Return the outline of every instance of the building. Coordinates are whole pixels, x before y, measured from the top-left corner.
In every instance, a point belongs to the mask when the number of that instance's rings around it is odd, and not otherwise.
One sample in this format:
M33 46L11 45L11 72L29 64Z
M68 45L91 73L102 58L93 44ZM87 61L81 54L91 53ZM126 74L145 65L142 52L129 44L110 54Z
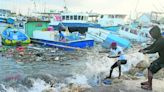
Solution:
M0 18L6 18L10 16L11 15L11 11L9 10L4 9L0 9Z

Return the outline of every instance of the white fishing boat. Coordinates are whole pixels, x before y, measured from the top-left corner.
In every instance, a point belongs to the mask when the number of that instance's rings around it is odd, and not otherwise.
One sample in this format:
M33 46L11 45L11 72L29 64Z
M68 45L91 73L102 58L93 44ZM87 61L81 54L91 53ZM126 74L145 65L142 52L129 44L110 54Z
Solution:
M100 28L88 28L88 31L86 33L86 37L94 40L97 42L103 42L107 37L110 33L111 32Z
M126 16L125 14L101 14L98 19L98 25L99 23L102 27L106 27L115 26L124 25L125 24L125 20Z
M163 31L164 33L164 22L162 20L161 11L160 13L158 12L152 12L150 13L145 13L141 14L141 16L136 19L131 23L127 25L122 26L119 30L119 34L124 37L134 41L142 42L146 42L146 41L150 40L151 37L149 33L150 29L154 26L155 26L155 25L160 27L161 29L161 33L164 34Z
M88 21L88 17L89 17L87 13L82 13L78 12L80 13L75 12L77 13L69 12L63 12L65 13L55 14L54 14L49 25L53 27L55 29L59 28L58 27L58 24L61 23L65 26L68 27L69 31L72 32L78 31L79 32L83 34L83 33L87 32L89 27L96 28L100 28L100 25L92 23L89 23Z
M150 38L149 29L150 31L151 27L145 27L147 26L139 27L135 27L131 25L125 25L121 27L119 31L120 36L127 38L133 41L142 42L144 42L150 40L151 36Z
M65 3L64 7L64 11L54 14L51 16L51 20L49 25L53 27L55 29L59 28L58 27L58 24L61 23L65 26L69 28L67 29L71 32L79 32L83 34L88 31L88 28L91 27L95 28L96 27L100 27L100 25L92 23L89 22L89 14L85 12L73 12L69 11L66 5L66 1L64 0L64 5Z

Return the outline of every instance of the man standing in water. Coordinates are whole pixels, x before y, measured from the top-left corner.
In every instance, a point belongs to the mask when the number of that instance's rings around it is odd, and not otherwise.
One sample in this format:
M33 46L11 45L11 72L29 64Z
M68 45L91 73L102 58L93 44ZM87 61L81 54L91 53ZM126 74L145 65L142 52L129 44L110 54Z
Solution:
M161 34L160 28L158 26L154 26L150 31L151 32L149 32L152 38L156 40L152 45L144 49L139 50L139 52L141 52L145 54L158 53L159 53L159 58L152 62L150 66L148 68L148 81L144 82L141 83L141 88L147 90L152 90L152 83L153 75L159 71L160 69L164 67L164 39Z

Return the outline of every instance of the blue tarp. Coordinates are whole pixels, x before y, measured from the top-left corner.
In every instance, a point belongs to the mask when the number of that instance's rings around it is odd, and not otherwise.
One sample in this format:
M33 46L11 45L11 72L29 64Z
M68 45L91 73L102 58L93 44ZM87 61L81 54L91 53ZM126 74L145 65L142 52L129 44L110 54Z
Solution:
M2 36L4 39L15 40L23 41L28 40L28 37L24 34L12 28L7 28L6 30L2 32Z
M108 48L109 48L110 44L113 42L115 42L120 46L124 48L129 48L131 45L130 41L126 39L120 37L116 35L110 34L106 39L102 45L103 47Z

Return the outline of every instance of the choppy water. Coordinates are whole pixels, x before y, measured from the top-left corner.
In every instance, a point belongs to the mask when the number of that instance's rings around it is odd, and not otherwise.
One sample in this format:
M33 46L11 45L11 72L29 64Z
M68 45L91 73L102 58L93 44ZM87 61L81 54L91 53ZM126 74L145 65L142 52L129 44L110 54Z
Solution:
M115 61L116 60L107 58L107 54L99 54L98 51L101 50L101 47L96 47L91 50L81 51L75 52L74 57L77 57L74 59L57 62L41 62L21 63L16 63L14 59L10 58L8 59L4 57L0 57L0 79L1 83L0 88L0 92L44 92L43 90L47 89L52 90L48 92L66 92L70 89L74 90L74 87L78 88L80 84L80 86L86 88L92 86L99 86L98 82L109 74L109 71L111 66ZM132 61L131 62L122 68L126 71L131 67L131 64L137 64L137 61L138 62L146 58L140 53L133 53L135 54L131 54L128 58ZM118 76L118 74L117 70L118 69L114 70L113 76ZM50 87L52 83L54 83L53 87ZM76 85L72 86L72 83ZM136 62L136 63L132 63L132 62ZM132 59L130 58L135 57ZM71 91L74 92L76 91Z
M76 75L78 78L78 74L83 74L86 67L86 59L81 59L84 57L85 53L82 53L79 51L70 54L75 55L71 57L76 57L75 59L65 60L66 61L52 62L34 62L24 63L20 62L18 63L12 58L0 57L0 79L1 83L0 88L0 92L22 92L21 90L24 89L25 92L40 92L48 87L50 87L50 84L46 81L51 82L47 79L50 78L56 82L55 85L56 90L57 88L60 89L61 84L65 84L65 86L68 82L66 81L75 82L76 80ZM24 83L28 85L26 85L25 86L23 82L28 78L33 78L34 80L33 87L30 88L32 89L27 88L29 83ZM59 90L58 92L60 92ZM82 57L79 57L80 56Z

